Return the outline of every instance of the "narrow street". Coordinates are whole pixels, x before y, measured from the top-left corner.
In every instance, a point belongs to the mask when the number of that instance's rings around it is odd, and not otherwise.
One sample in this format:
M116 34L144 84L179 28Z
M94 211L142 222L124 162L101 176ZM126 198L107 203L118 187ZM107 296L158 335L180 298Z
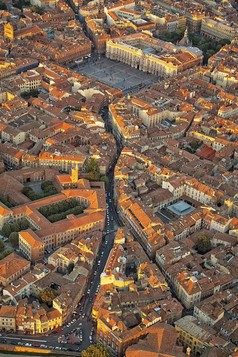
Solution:
M114 192L114 169L122 147L117 142L117 156L113 163L112 161L111 167L108 173L109 182L106 188L106 218L105 233L90 279L84 295L76 311L77 312L75 321L65 325L60 333L45 335L33 335L5 334L0 335L0 343L16 345L29 345L44 349L51 349L75 352L75 356L79 355L82 350L87 348L92 342L95 342L95 334L96 328L95 323L91 318L91 314L93 303L99 287L100 281L100 276L104 269L110 252L113 246L115 235L120 224L114 203L113 190ZM82 331L82 343L79 345L67 343L63 344L59 342L61 337L69 336L73 331L80 327ZM108 111L106 108L103 112L102 116L105 122L107 131L111 132L111 126L108 115ZM90 341L90 334L92 334L92 341ZM72 322L74 318L72 317Z

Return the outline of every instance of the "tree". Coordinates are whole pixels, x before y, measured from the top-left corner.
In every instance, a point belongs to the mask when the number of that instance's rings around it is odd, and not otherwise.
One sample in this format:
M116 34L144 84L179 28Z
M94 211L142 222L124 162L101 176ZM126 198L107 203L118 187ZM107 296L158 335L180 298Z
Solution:
M33 201L45 197L53 195L59 192L57 190L51 181L46 181L41 184L41 187L43 191L43 193L36 193L32 188L27 186L23 188L22 193L26 196L31 200Z
M54 182L47 180L49 181L42 182L41 187L41 188L45 193L48 192L54 191L58 192L57 191L53 183Z
M0 2L0 10L7 10L7 7L5 3L1 1Z
M13 207L12 206L12 205L6 198L1 195L0 196L0 202L1 202L6 206L9 208Z
M12 253L13 250L11 249L6 249L2 251L0 249L0 260L6 257L7 256L11 253Z
M110 357L110 353L109 349L105 346L101 344L98 344L94 345L90 345L87 349L82 351L82 357Z
M13 5L18 8L21 9L25 6L29 6L30 2L29 4L29 1L25 0L16 0L18 1L13 1Z
M74 263L72 262L68 265L67 269L67 273L69 274L73 271L74 267Z
M13 247L17 247L19 243L19 236L18 232L12 232L9 236L9 238L10 242Z
M0 239L0 252L1 254L4 250L4 246L5 247L4 243L2 239Z
M39 93L40 92L36 89L33 89L28 92L23 92L21 93L21 97L25 99L29 99L31 97L38 97Z
M25 230L29 228L30 226L27 220L26 219L22 219L24 220L21 220L19 224L20 224L20 230Z
M48 287L44 289L40 292L39 298L41 302L43 302L47 303L47 305L51 307L53 302L53 300L56 296L56 295L53 289L49 287Z
M20 224L16 222L17 223L13 223L10 227L12 232L18 232L22 229L20 229Z
M223 39L219 40L218 44L219 42L219 46L223 46L221 47L225 46L225 45L230 43L231 42L227 39Z
M45 206L43 206L39 208L39 212L46 217L49 221L54 222L61 220L66 218L67 215L72 214L77 215L82 213L84 208L80 204L77 199L72 198L72 199L65 200L51 205Z
M100 178L100 169L98 163L93 158L89 158L86 163L85 166L85 172L89 174L89 178L92 180L99 180Z
M198 253L203 254L204 254L209 251L212 247L211 245L211 241L209 237L204 234L203 234L199 236L197 243L197 247Z
M11 233L12 232L11 227L9 224L5 223L2 228L2 233L5 237L9 237Z
M109 178L106 176L101 176L100 181L103 181L107 187L108 183L109 185Z
M200 146L201 145L198 141L194 140L193 139L190 143L190 148L191 146L192 150L196 151Z
M42 9L40 6L34 5L32 7L31 5L31 10L34 12L39 13L37 14L43 15L44 13L43 7Z
M183 31L177 30L179 31L171 32L158 32L160 31L155 32L154 36L164 41L166 41L171 42L175 44L182 39L183 35Z

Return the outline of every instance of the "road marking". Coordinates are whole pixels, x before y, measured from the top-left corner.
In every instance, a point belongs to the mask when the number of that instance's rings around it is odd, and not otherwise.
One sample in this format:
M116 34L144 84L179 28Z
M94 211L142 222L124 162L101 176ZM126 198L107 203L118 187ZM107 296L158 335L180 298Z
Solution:
M48 341L44 340L38 340L34 339L36 340L32 339L26 339L22 338L23 341L29 341L38 342L42 342L46 343Z
M22 338L17 337L3 336L0 338L5 339L14 339L19 340Z

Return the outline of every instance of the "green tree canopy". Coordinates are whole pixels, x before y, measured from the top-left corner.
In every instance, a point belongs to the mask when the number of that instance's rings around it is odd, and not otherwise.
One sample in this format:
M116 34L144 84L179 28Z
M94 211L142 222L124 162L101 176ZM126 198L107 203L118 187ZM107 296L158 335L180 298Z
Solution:
M20 230L25 230L29 228L30 226L27 220L26 219L22 219L24 220L21 220L19 224L20 226Z
M101 344L98 344L94 345L90 345L87 349L82 351L82 357L110 357L110 353L109 349L105 346Z
M191 147L193 151L194 149L194 153L201 145L201 143L200 142L196 140L192 140L190 143L190 147Z
M209 237L204 234L203 234L199 236L197 243L197 247L198 253L203 254L204 254L209 251L212 247L211 245L211 241Z
M7 7L5 3L1 1L0 2L0 10L7 10Z
M20 224L16 222L12 224L11 225L10 227L12 232L19 232L21 229Z
M103 175L104 176L101 176L100 180L105 183L106 187L109 183L109 178L107 176Z
M12 231L10 225L6 223L5 223L2 228L2 233L5 237L9 237Z
M11 224L5 223L2 228L2 234L7 237L10 237L10 234L13 232L18 232L22 230L24 230L30 227L30 226L27 220L25 219L22 220L18 222L12 223Z
M10 254L10 252L11 254L13 250L11 249L4 249L3 252L0 248L0 260L4 258Z
M13 206L6 198L1 195L0 196L0 202L1 202L6 206L9 208L11 208Z
M22 98L27 99L29 99L31 97L38 97L39 93L40 92L36 89L33 89L27 92L22 92L21 94Z
M5 247L4 243L2 239L0 239L0 252L1 254L4 250L4 246Z
M70 214L78 215L82 213L84 209L76 198L71 198L73 199L64 200L57 203L51 204L52 205L43 206L39 208L39 212L46 217L49 221L54 222L67 218L65 217Z
M22 191L23 194L33 201L36 200L49 196L53 195L58 193L58 192L52 181L46 181L41 184L41 188L43 191L43 193L37 193L30 187L29 186L25 186Z
M203 51L204 58L203 60L204 64L207 64L209 57L210 57L215 53L220 50L221 47L228 43L230 43L230 41L226 39L218 40L207 38L200 35L200 34L189 32L188 36L193 45ZM154 36L165 41L171 42L175 44L180 40L182 39L184 32L183 30L182 33L180 29L175 32L161 32L157 31Z
M31 8L32 11L37 13L41 15L45 14L44 13L44 9L39 6L35 5L32 5Z
M68 274L69 274L73 271L74 267L75 266L73 262L72 262L68 265L67 270Z
M41 302L43 302L47 303L48 306L52 306L53 300L56 296L55 292L52 288L48 287L44 289L40 292L39 298Z
M31 3L27 0L14 0L13 3L14 6L20 9L21 9L26 6L29 6L30 4Z
M93 158L89 158L86 163L84 168L86 173L90 174L89 175L89 179L94 180L99 180L100 178L100 169L98 163Z
M19 243L19 236L18 232L12 232L9 236L9 238L10 242L13 247L17 247Z

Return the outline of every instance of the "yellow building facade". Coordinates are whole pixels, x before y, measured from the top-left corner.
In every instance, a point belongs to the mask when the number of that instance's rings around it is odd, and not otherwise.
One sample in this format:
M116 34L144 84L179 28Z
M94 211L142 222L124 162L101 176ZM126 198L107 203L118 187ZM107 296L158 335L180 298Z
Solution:
M14 38L14 29L11 23L9 22L6 24L4 24L4 38L7 39L13 40Z

